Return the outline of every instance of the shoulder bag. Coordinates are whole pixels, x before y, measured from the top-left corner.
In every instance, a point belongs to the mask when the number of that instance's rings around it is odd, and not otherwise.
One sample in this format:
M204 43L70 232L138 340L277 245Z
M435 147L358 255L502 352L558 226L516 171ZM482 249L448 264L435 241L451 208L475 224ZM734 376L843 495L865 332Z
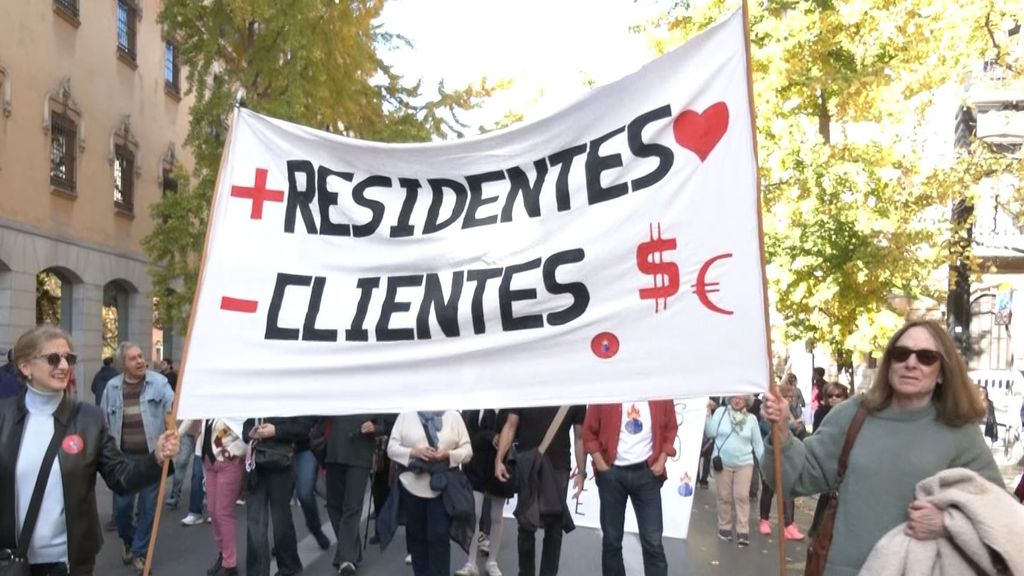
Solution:
M268 442L259 440L254 440L252 444L252 449L253 461L256 468L277 471L289 469L292 465L295 451L293 443L288 443L273 441ZM257 419L257 426L262 423L262 419Z
M570 408L568 405L560 407L546 431L541 443L538 447L538 452L541 458L553 440L557 432L564 420ZM504 463L509 477L507 482L509 490L513 493L518 492L517 477L516 471L518 455L518 444L514 441L505 455Z
M818 530L807 549L807 558L804 576L820 576L824 574L830 547L832 542L834 525L838 507L839 489L846 471L850 452L861 428L868 415L867 409L862 404L858 409L848 429L838 463L836 488L822 497L829 498Z
M0 576L30 576L30 567L27 556L31 540L41 507L43 497L58 450L66 431L66 425L61 424L54 416L54 432L42 461L30 501L19 540L16 550L6 549L0 549ZM72 421L79 410L77 402L68 420Z
M735 431L733 427L721 444L715 443L715 453L711 460L713 471L720 472L724 470L724 466L720 456L720 450L724 446ZM725 408L720 419L715 435L717 437L725 417L728 416L728 409Z

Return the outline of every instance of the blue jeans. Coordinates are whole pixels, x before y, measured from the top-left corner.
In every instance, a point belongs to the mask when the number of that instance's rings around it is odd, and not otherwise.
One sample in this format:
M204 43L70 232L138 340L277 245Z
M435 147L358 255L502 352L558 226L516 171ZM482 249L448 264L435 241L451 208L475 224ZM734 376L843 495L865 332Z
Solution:
M131 547L131 553L137 557L144 557L147 553L157 500L159 484L155 483L132 494L126 495L114 494L113 498L115 511L115 520L119 536L124 544ZM138 510L137 525L133 520L136 498Z
M661 483L654 475L645 462L629 466L614 466L596 477L600 500L600 520L602 532L602 572L604 576L626 576L622 553L622 543L627 499L631 500L636 515L646 576L667 576L667 563L662 542L663 524L661 494Z
M422 498L411 494L398 482L400 489L401 506L406 516L406 537L407 549L411 555L414 576L447 576L451 574L449 528L450 518L444 507L443 497L429 498Z
M322 531L315 493L315 488L319 466L314 455L309 449L296 451L294 464L295 474L295 494L303 512L307 527L311 533L316 534Z
M196 438L190 434L182 434L180 437L180 448L179 453L174 459L174 473L170 493L167 498L169 502L176 506L180 497L187 467L193 456L195 448Z
M189 513L200 515L203 513L204 493L204 488L203 484L204 476L201 456L193 456L190 494Z

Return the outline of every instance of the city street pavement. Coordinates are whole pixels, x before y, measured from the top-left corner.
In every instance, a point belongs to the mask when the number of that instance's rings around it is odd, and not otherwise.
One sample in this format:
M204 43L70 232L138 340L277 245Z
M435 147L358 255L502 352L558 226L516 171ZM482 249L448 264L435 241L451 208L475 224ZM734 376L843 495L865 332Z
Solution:
M775 538L757 534L757 502L751 502L751 546L738 549L734 543L717 538L714 486L712 482L710 490L696 490L688 540L664 539L670 575L770 575L779 573L778 550ZM152 572L155 576L202 576L217 557L210 524L184 528L179 521L188 512L181 507L176 511L163 510ZM601 536L599 530L581 527L564 537L559 574L565 576L591 576L600 574ZM401 530L383 555L377 546L368 546L358 574L362 576L397 576L412 573L411 567L404 564L405 551L404 534ZM293 506L293 516L299 540L299 550L304 566L303 575L324 575L337 574L332 566L333 550L321 551L307 531L299 506ZM98 559L95 573L99 576L131 575L135 571L121 564L116 532L104 532L105 545ZM507 576L517 575L515 522L507 518L498 564ZM635 535L627 534L624 543L624 557L628 576L643 576L642 558L639 542ZM802 543L787 543L787 576L802 575L805 547ZM797 502L797 523L803 530L809 525L815 502L815 498L803 498ZM245 508L238 505L238 527L239 565L244 568L245 542ZM110 509L110 494L100 481L98 489L101 522L106 522ZM451 567L453 571L464 566L465 554L453 543ZM325 533L334 539L321 503L321 516ZM186 485L182 503L188 502ZM538 534L538 555L541 548Z

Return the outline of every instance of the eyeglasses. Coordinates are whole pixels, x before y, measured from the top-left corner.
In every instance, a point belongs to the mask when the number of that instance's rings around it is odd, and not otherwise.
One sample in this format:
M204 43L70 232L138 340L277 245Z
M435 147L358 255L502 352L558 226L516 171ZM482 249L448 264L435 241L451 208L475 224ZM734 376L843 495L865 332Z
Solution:
M905 362L909 359L911 355L915 355L918 361L925 366L930 366L935 364L940 361L941 357L940 353L934 350L922 349L917 350L901 346L894 346L891 351L890 356L893 361L900 363Z
M32 359L37 359L41 358L45 359L52 368L57 368L61 365L61 360L66 360L69 366L74 366L77 361L77 355L73 353L59 354L61 353L51 353L49 354L44 354L33 356Z

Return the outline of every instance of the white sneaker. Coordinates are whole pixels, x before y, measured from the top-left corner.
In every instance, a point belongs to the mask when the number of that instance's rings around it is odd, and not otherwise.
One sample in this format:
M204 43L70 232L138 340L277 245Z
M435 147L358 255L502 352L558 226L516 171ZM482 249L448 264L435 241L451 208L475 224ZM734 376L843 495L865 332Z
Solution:
M488 536L484 533L480 533L478 537L478 549L481 553L489 555L490 549L490 541Z
M478 570L475 564L467 563L464 566L464 567L454 573L455 576L479 576Z
M410 565L412 564L412 558L411 554L407 554L404 561L405 561L405 564Z
M185 526L195 526L203 523L204 519L202 515L190 513L181 520L181 524Z
M495 561L490 561L485 564L485 571L487 576L503 576L501 571Z

